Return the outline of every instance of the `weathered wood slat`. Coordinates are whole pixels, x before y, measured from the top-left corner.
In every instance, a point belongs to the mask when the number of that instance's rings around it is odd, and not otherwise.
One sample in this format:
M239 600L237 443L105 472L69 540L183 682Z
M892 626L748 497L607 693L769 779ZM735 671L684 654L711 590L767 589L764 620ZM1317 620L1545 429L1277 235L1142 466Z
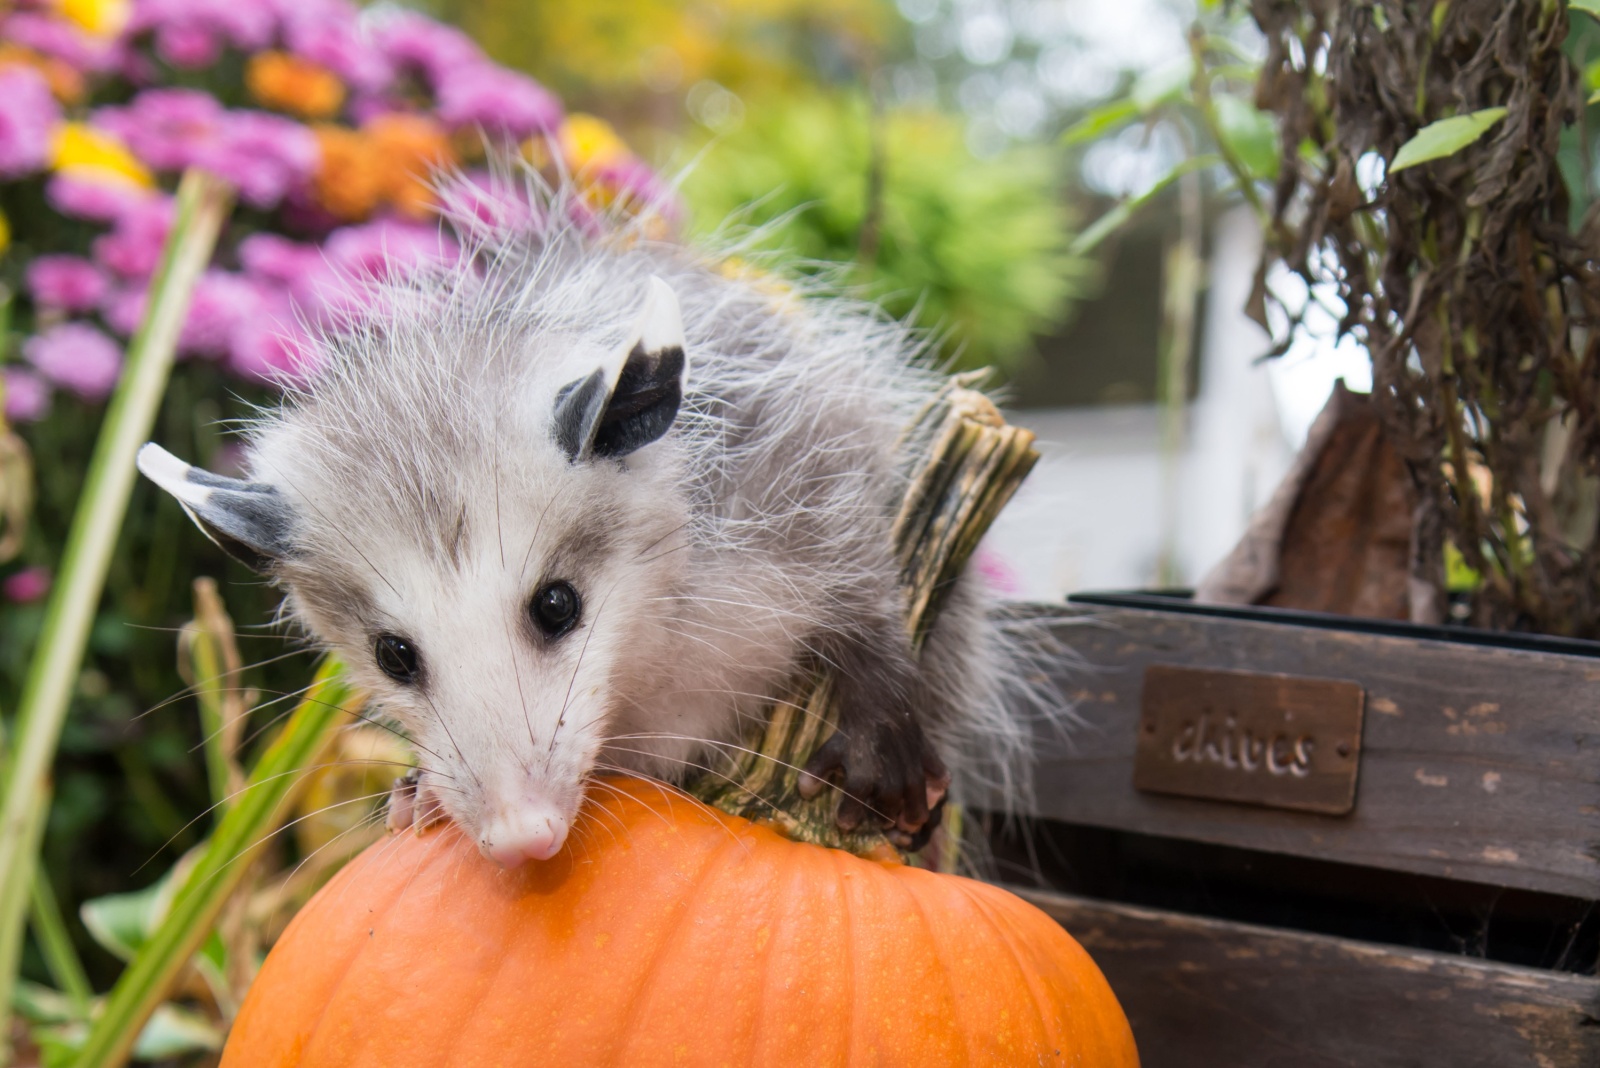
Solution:
M1074 823L1203 841L1600 900L1600 660L1139 609L1061 609L1054 632L1076 657L1060 661L1059 682L1074 698L1082 724L1064 741L1049 732L1040 735L1036 815ZM1141 793L1133 789L1133 769L1144 669L1153 663L1355 680L1366 689L1366 711L1355 806L1346 816L1328 816Z
M1068 929L1098 962L1129 1016L1144 1068L1521 1068L1591 1068L1600 1063L1600 979L1528 969L1451 956L1144 909L1038 891L1016 889Z

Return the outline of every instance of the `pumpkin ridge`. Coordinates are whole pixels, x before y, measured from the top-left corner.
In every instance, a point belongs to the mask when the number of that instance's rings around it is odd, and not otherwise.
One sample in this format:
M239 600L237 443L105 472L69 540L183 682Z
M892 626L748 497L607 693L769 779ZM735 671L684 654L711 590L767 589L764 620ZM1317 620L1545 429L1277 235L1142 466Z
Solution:
M360 947L342 966L337 977L329 986L313 1023L305 1032L300 1047L302 1062L306 1052L312 1049L317 1034L326 1019L328 1011L337 1000L337 994L361 958L372 945L374 941L370 938L361 943ZM375 854L369 855L364 853L360 858L361 863L359 871L356 864L347 864L335 877L342 883L357 882L356 875L383 858ZM399 898L403 895L424 865L419 864L410 877L388 897L383 907L385 913L394 907ZM304 909L294 918L297 922L301 915L306 915L309 911ZM334 903L334 898L324 903L325 907ZM431 854L437 854L437 841ZM429 861L435 858L430 854ZM373 910L378 911L375 904Z
M1036 1009L1046 1040L1058 1050L1064 1050L1066 1045L1060 1033L1052 1033L1059 1022L1052 1008L1052 1001L1040 988L1040 980L1035 969L1029 968L1018 948L1017 933L1009 924L1009 919L999 910L994 910L986 895L966 879L957 877L960 881L956 884L961 894L965 897L994 932L998 940L1007 950L1013 965L1026 984Z
M501 941L500 952L489 981L480 985L474 1008L470 1012L462 1013L451 1035L450 1048L459 1048L461 1036L469 1031L469 1024L473 1023L486 1009L491 1000L483 994L494 990L516 948L517 940L510 936Z
M787 910L781 905L790 897L789 890L795 880L793 872L779 883L780 872L775 872L774 884L779 887L775 895L781 906L774 911L770 921L771 928L766 945L762 949L758 972L762 979L762 995L757 1001L755 1021L751 1031L747 1062L750 1068L760 1068L759 1053L768 1024L768 1004L781 1004L781 999L771 995L773 977L770 962L776 946L783 945L781 936L785 933Z
M856 933L857 914L849 907L848 878L850 863L858 860L853 855L834 850L828 850L837 881L838 895L845 920L844 926L846 951L845 958L851 965L846 971L847 987L844 1002L848 1016L845 1032L847 1039L845 1066L852 1068L857 1064L856 1050L858 1043L857 1029L859 1021L856 998L858 983L857 970L860 966L855 952L858 939Z
M895 879L895 883L910 902L927 933L927 940L937 961L950 1008L954 1013L959 1003L947 963L943 945L922 901L919 889L920 880L909 878L909 868L907 876ZM971 1068L974 1062L971 1037L965 1028L958 1028L962 1042L964 1067Z
M669 956L667 951L681 933L688 918L693 912L695 904L721 860L731 847L740 846L748 850L748 843L739 836L736 828L715 820L708 820L706 826L728 830L730 837L715 847L705 858L691 885L679 897L681 904L663 934L628 998L623 1025L618 1028L620 1043L607 1057L604 1063L626 1068L618 1058L627 1048L628 1036L633 1032L648 994L655 989L655 975ZM629 793L642 810L656 812L639 797Z

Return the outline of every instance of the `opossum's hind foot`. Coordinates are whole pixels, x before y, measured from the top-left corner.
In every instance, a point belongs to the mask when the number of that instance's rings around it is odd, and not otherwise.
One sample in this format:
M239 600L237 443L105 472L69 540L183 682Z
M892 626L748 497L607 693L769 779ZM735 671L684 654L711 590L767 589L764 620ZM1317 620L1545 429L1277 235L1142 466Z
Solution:
M414 827L419 832L445 819L446 815L435 794L422 780L420 769L414 769L394 781L388 800L385 824L390 834L397 834Z
M908 715L897 722L883 718L859 730L837 730L807 762L798 788L803 798L815 798L829 782L841 786L842 794L836 819L840 829L851 832L865 825L882 831L898 848L915 850L925 844L937 822L951 777L913 717Z

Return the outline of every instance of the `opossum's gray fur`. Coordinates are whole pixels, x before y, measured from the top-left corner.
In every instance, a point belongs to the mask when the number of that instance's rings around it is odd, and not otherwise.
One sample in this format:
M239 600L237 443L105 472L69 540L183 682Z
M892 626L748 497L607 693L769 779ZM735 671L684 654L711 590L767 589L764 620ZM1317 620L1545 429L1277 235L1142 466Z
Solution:
M487 817L485 795L524 775L582 780L597 767L622 767L681 782L686 771L716 762L808 654L876 673L903 615L889 529L903 487L899 435L939 384L922 336L868 304L729 265L728 252L651 239L655 219L588 213L571 186L550 189L529 178L527 193L540 227L486 225L464 208L453 215L470 266L429 267L369 288L367 312L318 339L319 369L248 430L250 476L293 503L292 549L270 565L287 592L286 613L340 652L356 678L416 741L443 807L471 829ZM1026 662L1026 650L988 619L989 600L975 577L962 578L914 667L922 723L963 792L982 785L985 798L1017 799L1028 789L1030 726L1018 709L1055 704ZM680 305L688 363L683 404L669 434L624 460L580 471L551 448L550 408L559 389L628 339L651 276L664 280ZM544 672L508 619L529 589L480 590L483 581L529 586L554 571L585 575L593 640ZM424 693L398 687L373 666L374 632L432 626L443 642L467 641L433 672L472 674Z

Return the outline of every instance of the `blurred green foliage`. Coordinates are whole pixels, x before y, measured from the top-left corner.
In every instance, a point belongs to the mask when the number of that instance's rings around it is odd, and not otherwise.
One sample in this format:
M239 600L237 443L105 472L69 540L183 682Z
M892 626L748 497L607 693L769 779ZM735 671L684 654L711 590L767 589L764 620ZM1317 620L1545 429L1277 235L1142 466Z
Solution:
M929 110L875 111L861 95L818 91L794 96L764 96L746 104L746 120L737 132L710 141L683 183L695 230L704 233L751 226L755 248L778 251L780 264L824 273L943 336L946 353L961 367L1014 367L1029 354L1032 337L1062 321L1073 298L1082 296L1093 274L1091 262L1070 252L1069 218L1053 154L1036 147L1019 147L992 159L976 159L967 148L960 118Z

